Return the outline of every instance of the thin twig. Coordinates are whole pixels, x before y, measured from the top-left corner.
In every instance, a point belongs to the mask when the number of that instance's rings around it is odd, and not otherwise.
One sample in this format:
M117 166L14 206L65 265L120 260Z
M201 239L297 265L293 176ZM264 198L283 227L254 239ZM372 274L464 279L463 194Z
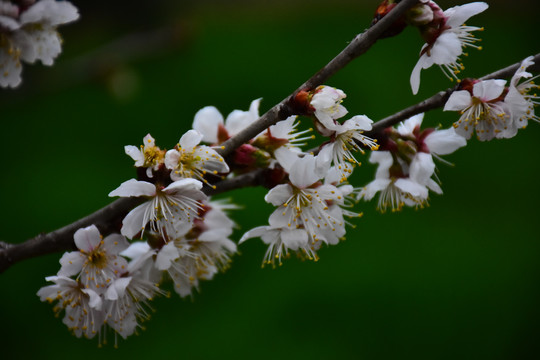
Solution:
M333 75L347 65L353 60L366 52L399 17L404 14L406 10L416 4L418 0L403 0L379 22L354 38L349 45L320 70L291 94L264 114L255 122L239 133L222 144L223 148L217 151L224 157L231 153L235 149L248 141L264 130L281 120L285 119L289 116L294 115L293 111L288 105L293 97L300 91L306 89L312 89L322 84Z

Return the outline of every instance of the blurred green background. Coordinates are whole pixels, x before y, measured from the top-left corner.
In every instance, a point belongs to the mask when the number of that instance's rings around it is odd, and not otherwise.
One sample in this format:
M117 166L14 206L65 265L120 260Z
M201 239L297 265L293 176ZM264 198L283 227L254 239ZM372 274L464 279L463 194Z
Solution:
M193 300L181 300L176 294L152 302L156 312L137 337L98 349L96 340L76 339L53 314L50 304L41 303L35 293L46 284L44 277L58 272L60 253L21 262L0 275L1 359L53 358L58 359L174 358L191 359L240 358L491 359L540 359L540 269L539 202L540 155L538 151L540 124L532 123L514 139L481 143L475 141L447 158L457 166L438 165L445 195L432 197L431 206L421 211L408 209L399 214L377 214L374 203L360 203L358 209L366 213L342 244L321 250L318 263L289 260L279 269L259 268L266 248L258 239L242 244L230 270L203 284ZM17 242L59 228L111 202L106 194L134 175L131 159L124 154L123 145L138 145L149 131L162 147L171 148L191 125L194 113L205 105L216 105L225 115L234 109L247 109L251 100L263 96L262 113L284 98L342 49L353 36L367 27L378 1L158 1L114 2L101 1L75 1L82 15L78 22L61 29L65 49L52 69L37 65L23 67L23 85L17 90L1 90L4 162L0 185L2 204L1 241ZM351 114L366 114L375 121L452 85L436 67L423 72L419 96L412 96L408 80L422 43L417 31L408 28L401 36L381 41L327 83L347 92L345 104ZM468 23L484 27L482 51L469 50L464 76L482 76L540 51L537 22L540 5L535 1L489 1L491 8ZM263 202L264 188L238 190L227 195L245 207L232 215L239 225L235 240L252 227L265 224L272 208ZM425 125L451 124L457 114L432 111L426 116ZM366 160L356 176L357 187L372 179L375 170ZM443 8L465 2L439 1ZM157 41L147 39L158 28Z

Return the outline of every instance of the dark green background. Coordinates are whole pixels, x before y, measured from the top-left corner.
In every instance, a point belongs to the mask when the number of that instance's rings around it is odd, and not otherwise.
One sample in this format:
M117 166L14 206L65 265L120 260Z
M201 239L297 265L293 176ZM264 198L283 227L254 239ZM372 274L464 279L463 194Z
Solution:
M0 359L53 358L57 359L176 358L189 359L232 358L499 359L539 358L540 244L538 232L540 193L539 124L533 123L515 138L482 143L475 141L446 159L457 166L438 165L445 195L433 196L430 207L419 212L408 209L399 214L377 214L374 203L359 203L365 214L348 233L346 242L321 250L319 263L290 260L277 270L259 268L266 247L257 239L242 245L229 271L202 285L193 302L174 295L152 302L156 312L140 334L120 343L120 348L97 348L97 341L74 338L46 303L41 303L35 293L45 284L44 277L58 272L60 253L22 262L0 275ZM82 13L79 23L60 29L65 39L64 52L52 69L37 65L24 67L22 88L1 91L2 122L1 241L18 242L69 223L111 202L106 194L134 175L132 160L122 152L125 144L138 145L149 131L162 147L170 148L190 126L195 112L205 105L215 105L225 114L236 108L247 109L252 99L263 97L262 112L285 97L335 55L368 24L378 1L267 1L143 2L95 2L76 2ZM422 43L415 29L407 29L401 36L380 42L328 82L349 94L345 104L351 114L366 114L375 121L452 85L436 68L423 71L420 94L412 96L408 80ZM536 1L490 1L491 8L468 23L484 27L483 51L469 50L464 76L480 76L539 52ZM66 76L64 70L97 47L123 34L174 23L182 25L180 45L116 66L108 66L87 82ZM272 208L263 202L264 189L243 189L229 195L245 208L232 214L240 226L234 240L251 227L265 224ZM425 124L450 126L457 114L432 111L426 117ZM375 168L365 162L356 176L357 187L371 180ZM128 80L125 91L110 90L114 78ZM441 0L443 8L457 3ZM118 54L112 51L110 64Z

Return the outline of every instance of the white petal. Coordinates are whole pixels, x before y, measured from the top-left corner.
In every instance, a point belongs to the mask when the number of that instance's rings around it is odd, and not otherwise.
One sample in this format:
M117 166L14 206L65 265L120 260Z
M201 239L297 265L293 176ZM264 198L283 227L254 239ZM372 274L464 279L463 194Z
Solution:
M468 107L472 104L472 96L468 91L464 90L455 91L451 94L444 107L443 111L460 111Z
M401 122L398 126L397 130L400 135L405 136L412 135L415 128L421 126L424 117L424 113L420 113L409 118L403 122Z
M490 101L497 98L501 95L505 88L506 80L496 79L487 80L478 82L473 85L473 95L478 98L485 102Z
M147 242L142 241L138 241L138 242L131 243L128 248L119 253L122 257L127 257L134 260L139 258L150 251L151 249Z
M123 225L120 233L130 239L133 239L136 234L140 232L147 223L149 219L147 214L151 209L153 203L149 201L142 204L138 206L129 212L123 220L122 223Z
M428 188L432 190L433 191L438 194L442 194L443 192L439 185L433 179L429 179L427 184L426 184Z
M423 200L428 198L428 190L426 186L417 183L409 179L400 178L395 182L395 186L404 192L411 194L413 197L418 198Z
M281 232L281 238L285 246L290 249L295 251L302 247L306 246L308 243L308 235L306 231L302 229L283 229Z
M446 25L454 28L463 24L471 17L480 13L484 11L488 8L488 4L481 2L475 2L467 4L453 7L446 10L444 14L447 18Z
M320 178L326 177L333 159L333 155L334 147L336 143L334 142L330 142L325 144L319 152L316 157L316 171Z
M435 169L435 165L431 155L426 153L419 152L413 159L410 166L410 179L422 185L427 184L428 180L433 174Z
M85 228L78 229L74 235L74 241L78 249L82 250L86 252L90 252L99 246L102 239L99 231L95 225L92 225Z
M122 197L128 197L151 196L155 196L156 192L156 188L154 184L148 182L142 181L138 181L134 179L131 179L121 184L118 188L109 193L109 197L119 196Z
M108 300L117 300L125 295L125 291L130 282L132 278L130 277L122 277L124 278L119 278L110 284L105 293L105 298Z
M250 105L249 112L253 120L257 120L260 116L259 115L259 107L262 100L262 98L258 98L258 99L253 100Z
M139 167L140 166L144 165L144 156L143 154L138 147L130 145L124 147L125 153L132 158L135 162L135 166Z
M452 153L461 147L466 146L467 142L465 138L461 136L456 133L454 128L452 126L451 128L442 130L437 130L433 132L426 137L424 141L428 148L430 152L439 155L446 155Z
M21 24L26 24L37 23L46 24L50 26L55 26L76 20L79 16L77 8L67 1L42 0L37 2L21 14L20 18Z
M23 58L26 62L31 63L35 62L36 60L40 60L45 65L50 66L53 64L54 60L61 52L61 40L57 31L53 29L36 29L32 28L25 31L26 35L30 38L34 48L34 50L29 52L25 52Z
M313 184L319 180L323 176L320 176L321 168L317 167L317 160L313 155L309 154L302 158L298 158L294 163L289 173L289 180L297 187L302 189L307 187ZM328 169L326 167L326 172Z
M17 57L16 52L8 53L7 49L3 47L0 47L0 66L2 70L0 73L0 86L5 87L10 87L14 88L20 85L22 79L21 78L22 66L19 58Z
M195 130L190 130L184 134L181 138L179 142L180 146L184 149L190 151L196 146L199 144L203 137L203 135L199 132Z
M78 274L81 270L85 260L85 256L81 252L77 251L69 252L64 253L60 260L61 268L58 273L58 275L65 276L72 276Z
M174 182L162 190L164 192L169 194L173 194L179 192L190 192L200 190L202 187L202 183L195 179L182 179ZM202 196L204 194L201 192Z
M155 265L160 270L167 270L171 265L173 261L180 257L180 254L173 241L172 241L167 244L161 248L157 255Z
M430 67L433 63L432 59L425 54L423 54L419 59L412 71L410 78L410 82L413 94L415 95L418 93L420 82L420 73L422 69L426 69Z
M14 19L11 17L3 15L0 15L0 27L1 27L7 31L12 31L16 30L20 28L20 24Z
M389 176L389 170L393 163L394 162L393 157L390 151L384 151L381 150L377 151L373 151L371 154L369 159L370 163L375 163L379 164L375 177L377 179L383 178L388 180Z
M279 164L286 170L284 171L290 172L294 163L298 158L299 153L298 153L287 147L279 147L274 153L274 155Z
M128 248L129 244L125 237L119 234L111 234L106 237L105 237L103 241L104 243L104 248L107 252L109 254L114 254L114 255L118 254Z
M433 45L432 49L430 51L431 55L430 57L433 63L440 65L452 64L456 62L458 58L463 52L462 48L462 44L457 34L453 32L449 31L444 31L437 39Z
M193 123L193 128L198 131L203 135L202 141L209 143L214 144L218 142L218 137L217 139L219 125L224 125L224 120L222 114L213 106L207 106L198 111L195 116Z
M358 200L362 198L367 201L371 200L375 195L378 192L385 189L390 185L391 181L392 180L388 179L377 178L365 186L358 196Z
M180 152L174 149L170 149L172 150L167 151L165 155L164 163L167 169L171 169L172 170L176 169L179 165L179 160L181 155Z
M285 203L293 194L291 186L287 184L280 184L271 189L264 198L266 202L270 203L275 206L279 206Z
M94 309L97 310L101 310L102 304L102 300L99 294L94 291L90 289L83 289L82 292L89 296L89 306Z
M271 133L274 138L284 139L288 139L291 132L293 132L294 128L294 124L296 120L297 116L293 115L294 116L289 116L287 119L280 121L274 125L269 128L269 129Z
M257 227L250 230L245 233L244 234L239 241L239 245L240 244L251 238L259 237L265 233L266 233L269 228L268 226L259 226L261 227Z

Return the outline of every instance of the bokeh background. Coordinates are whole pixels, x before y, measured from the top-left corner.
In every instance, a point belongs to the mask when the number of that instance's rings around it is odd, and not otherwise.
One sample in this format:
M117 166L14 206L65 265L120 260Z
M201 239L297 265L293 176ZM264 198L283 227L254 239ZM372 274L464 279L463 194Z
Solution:
M291 259L275 270L259 267L266 248L258 239L242 244L230 270L203 284L193 299L161 298L154 301L155 314L138 336L98 349L96 340L76 339L35 294L45 284L44 277L58 272L60 253L21 262L0 275L0 359L234 358L261 359L287 358L440 359L531 359L540 357L540 241L539 230L540 178L539 124L533 123L512 139L482 143L470 141L469 146L446 158L456 166L438 165L445 195L432 197L430 207L420 211L408 209L398 214L377 214L374 203L361 203L357 208L365 213L343 243L320 251L321 260L316 263ZM24 67L22 86L15 90L1 90L3 162L0 184L2 241L16 242L59 228L111 202L106 194L134 175L131 159L124 154L123 145L138 145L149 131L162 147L171 148L191 125L194 113L203 106L216 105L225 115L234 109L247 109L251 100L263 96L262 113L285 97L342 49L353 36L367 27L378 1L145 1L115 2L98 0L74 2L82 14L78 22L61 29L65 50L51 69L38 65ZM408 81L422 42L415 29L408 29L398 37L382 41L327 82L349 94L345 104L351 114L366 114L376 121L452 85L437 68L424 71L419 95L412 96ZM483 51L469 50L464 76L480 76L516 62L540 50L537 1L489 1L490 9L468 22L483 27ZM226 195L245 207L232 215L239 225L234 240L251 227L265 224L272 208L263 202L264 188L241 189ZM449 126L457 114L436 110L426 115L425 124ZM372 179L375 168L365 160L354 181L359 187ZM442 8L465 2L440 0Z

